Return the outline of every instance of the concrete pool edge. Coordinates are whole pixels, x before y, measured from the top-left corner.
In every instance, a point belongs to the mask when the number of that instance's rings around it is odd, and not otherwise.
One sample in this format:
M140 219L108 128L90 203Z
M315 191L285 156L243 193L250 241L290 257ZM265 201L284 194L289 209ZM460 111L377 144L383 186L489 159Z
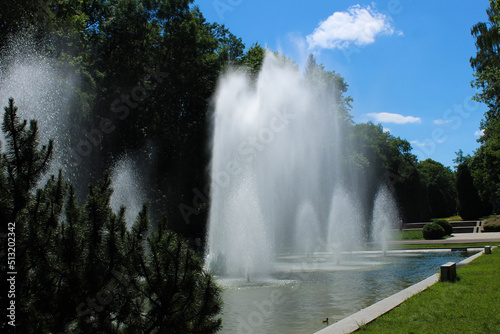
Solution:
M347 317L314 333L317 334L341 334L352 333L364 325L372 321L391 310L413 296L423 291L434 284L439 281L439 274L437 273L411 286L382 300ZM457 263L458 268L463 266L471 262L478 257L484 254L484 250L477 249L479 252Z

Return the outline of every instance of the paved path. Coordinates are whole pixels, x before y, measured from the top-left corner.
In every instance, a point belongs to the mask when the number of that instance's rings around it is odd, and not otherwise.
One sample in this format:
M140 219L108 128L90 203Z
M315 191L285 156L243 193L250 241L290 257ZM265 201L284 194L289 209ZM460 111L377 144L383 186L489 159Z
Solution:
M445 244L468 243L480 243L485 242L500 243L500 232L484 232L482 233L461 233L453 234L450 238L442 240L412 240L392 241L391 244L396 245L401 245L403 244L408 245L431 244Z

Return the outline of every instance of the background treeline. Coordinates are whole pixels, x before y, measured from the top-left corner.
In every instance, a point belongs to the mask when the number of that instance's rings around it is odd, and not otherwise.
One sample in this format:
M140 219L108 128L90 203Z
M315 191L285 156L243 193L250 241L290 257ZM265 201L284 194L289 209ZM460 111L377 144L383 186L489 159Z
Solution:
M203 236L207 220L209 180L211 98L216 88L218 77L231 65L244 66L253 76L258 73L266 51L256 43L248 47L222 25L207 22L192 0L114 0L110 1L22 0L3 5L0 15L0 45L5 46L12 35L29 30L41 49L60 61L63 75L77 76L81 79L74 91L73 106L70 111L73 128L71 142L75 151L80 140L89 140L90 129L98 129L101 119L110 119L116 127L111 133L105 134L97 146L67 173L76 188L76 197L82 202L87 194L87 184L97 182L122 153L134 153L142 161L145 180L148 184L151 215L168 216L168 228L189 236ZM368 197L372 196L381 180L387 182L396 195L404 221L424 220L456 214L463 206L457 200L472 193L461 189L462 166L456 172L433 160L418 161L408 141L385 132L381 126L371 123L355 124L349 112L352 100L347 94L348 86L338 73L325 71L324 67L310 57L303 75L331 86L332 98L339 104L345 125L342 135L354 144L355 150L346 152L346 156L363 177ZM498 59L497 15L493 6L490 24L480 24L473 29L478 41L478 54L471 63L478 72L476 86L484 90L476 98L491 107L482 125L486 133L481 139L482 146L473 157L458 157L457 161L468 168L481 210L473 215L478 216L497 208L498 198L498 113L495 78Z

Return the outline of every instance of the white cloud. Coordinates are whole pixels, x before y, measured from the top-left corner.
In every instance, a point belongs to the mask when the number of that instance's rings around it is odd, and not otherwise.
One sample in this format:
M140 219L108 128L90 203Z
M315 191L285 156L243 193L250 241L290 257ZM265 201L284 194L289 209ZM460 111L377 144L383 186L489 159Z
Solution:
M331 49L340 48L338 49L346 48L352 43L359 45L367 45L375 42L375 38L380 35L392 35L395 31L390 21L390 17L380 13L373 9L369 6L363 7L356 5L343 12L336 12L329 17L324 21L322 21L312 34L306 37L310 49L318 48ZM402 35L402 31L397 34Z
M484 135L484 128L483 130L479 130L474 133L475 136L479 136L480 137Z
M384 132L389 133L392 131L388 128L385 128L384 126L383 131Z
M447 120L437 119L438 120L434 120L434 124L439 125L444 125L452 122L451 120Z
M403 116L403 115L384 112L380 113L369 113L365 115L369 117L380 123L394 123L398 124L417 123L421 123L421 118L412 116Z

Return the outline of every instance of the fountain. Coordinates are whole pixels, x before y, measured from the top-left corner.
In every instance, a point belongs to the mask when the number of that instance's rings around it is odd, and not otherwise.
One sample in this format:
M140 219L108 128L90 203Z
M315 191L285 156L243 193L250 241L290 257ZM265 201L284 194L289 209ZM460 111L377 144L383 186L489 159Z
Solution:
M396 225L399 221L399 216L397 207L394 202L393 198L387 186L383 185L379 189L376 195L374 203L372 219L372 239L374 243L380 246L385 255L388 248L388 242L390 239L390 231L396 227Z
M361 209L359 206L345 189L337 187L334 192L331 205L331 211L328 220L328 232L327 239L330 250L334 255L339 263L340 259L340 252L343 250L352 250L353 246L355 247L361 245L361 228L360 223L362 220L362 216L360 215Z
M310 257L313 253L318 244L318 240L320 240L320 225L313 206L310 202L303 202L299 208L297 215L295 229L294 243L293 247L294 251L307 257Z
M310 263L317 254L327 254L338 264L342 253L359 249L370 239L364 220L370 221L374 204L374 231L384 231L388 225L382 219L397 219L397 210L393 216L382 215L379 211L394 201L387 191L379 192L377 199L371 198L369 205L362 206L358 198L367 198L366 190L356 184L356 176L346 157L342 156L350 144L341 136L342 120L328 87L314 82L309 78L304 79L294 66L268 51L258 78L251 78L237 70L229 71L220 81L214 100L212 156L211 167L211 201L207 242L206 267L217 275L245 280L256 278L270 278L283 267L279 259L306 258ZM372 237L378 242L385 238L385 231L382 238L376 232ZM324 260L315 258L316 264ZM310 264L307 270L313 270Z
M406 255L386 252L390 231L398 223L398 210L388 187L357 173L346 155L353 149L345 139L341 118L325 87L312 84L291 66L268 52L259 76L252 78L237 70L229 71L220 81L214 100L212 158L210 167L211 179L211 197L205 266L216 275L217 282L223 287L223 333L311 333L325 327L321 320L328 318L332 323L411 285L426 277L441 264L461 256L457 254ZM370 241L377 246L377 250L365 250L365 243Z

